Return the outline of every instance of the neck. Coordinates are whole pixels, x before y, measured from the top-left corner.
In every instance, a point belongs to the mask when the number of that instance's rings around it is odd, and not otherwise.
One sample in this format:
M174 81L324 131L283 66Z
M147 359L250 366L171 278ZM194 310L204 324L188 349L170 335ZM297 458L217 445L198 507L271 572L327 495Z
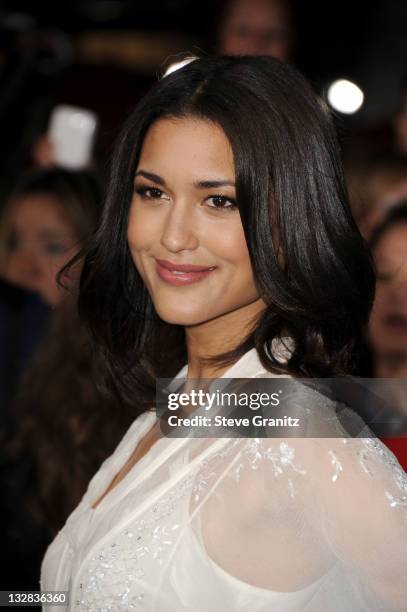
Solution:
M407 353L398 353L386 353L375 356L374 369L374 376L377 378L407 378Z
M186 341L188 356L188 378L214 378L222 376L231 366L217 366L203 363L202 358L216 356L231 350L240 344L254 329L260 315L266 307L263 299L259 298L248 305L201 324L185 327Z

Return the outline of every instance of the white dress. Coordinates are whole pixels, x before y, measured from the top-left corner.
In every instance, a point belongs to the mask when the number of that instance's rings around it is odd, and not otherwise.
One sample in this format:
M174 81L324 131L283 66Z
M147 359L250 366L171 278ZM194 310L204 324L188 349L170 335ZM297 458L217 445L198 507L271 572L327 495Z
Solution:
M41 571L41 591L69 590L69 610L91 611L190 612L374 612L407 609L407 476L391 453L374 437L327 436L302 439L160 438L96 507L92 507L127 461L139 441L156 422L155 412L146 412L136 419L111 457L106 460L91 481L85 495L45 553ZM263 368L255 349L250 350L222 378L260 378L275 377ZM316 400L314 418L327 407ZM284 361L284 346L277 345L276 350ZM185 365L175 378L185 377L188 369ZM57 611L65 608L48 606L43 609Z

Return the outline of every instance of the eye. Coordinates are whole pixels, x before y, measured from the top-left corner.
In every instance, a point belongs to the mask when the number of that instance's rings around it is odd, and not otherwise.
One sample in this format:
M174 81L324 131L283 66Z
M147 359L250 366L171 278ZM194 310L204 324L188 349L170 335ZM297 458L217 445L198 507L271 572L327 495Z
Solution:
M219 209L226 210L234 210L238 207L235 199L221 195L215 195L209 197L206 201L212 201L214 205L210 205L209 208Z
M153 187L141 186L135 187L135 192L143 198L148 199L162 199L164 192L160 189Z
M68 251L68 247L62 244L56 243L48 243L45 247L47 254L52 255L60 255L65 253Z

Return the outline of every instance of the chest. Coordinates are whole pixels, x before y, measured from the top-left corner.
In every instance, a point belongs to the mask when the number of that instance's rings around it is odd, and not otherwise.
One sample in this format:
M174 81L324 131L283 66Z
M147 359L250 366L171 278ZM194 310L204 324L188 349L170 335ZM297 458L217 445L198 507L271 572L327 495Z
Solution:
M151 448L162 436L158 427L154 427L148 434L139 441L128 460L114 477L108 487L92 506L94 510L104 498L117 484L123 480L130 471L148 452Z

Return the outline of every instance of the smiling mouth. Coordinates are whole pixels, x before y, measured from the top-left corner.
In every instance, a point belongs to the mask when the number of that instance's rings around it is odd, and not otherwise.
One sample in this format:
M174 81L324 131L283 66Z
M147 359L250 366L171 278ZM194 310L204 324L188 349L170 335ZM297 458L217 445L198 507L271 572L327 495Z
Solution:
M213 267L201 270L195 271L170 270L163 266L157 261L156 266L156 271L161 280L174 286L186 286L201 281L209 276L217 267Z

